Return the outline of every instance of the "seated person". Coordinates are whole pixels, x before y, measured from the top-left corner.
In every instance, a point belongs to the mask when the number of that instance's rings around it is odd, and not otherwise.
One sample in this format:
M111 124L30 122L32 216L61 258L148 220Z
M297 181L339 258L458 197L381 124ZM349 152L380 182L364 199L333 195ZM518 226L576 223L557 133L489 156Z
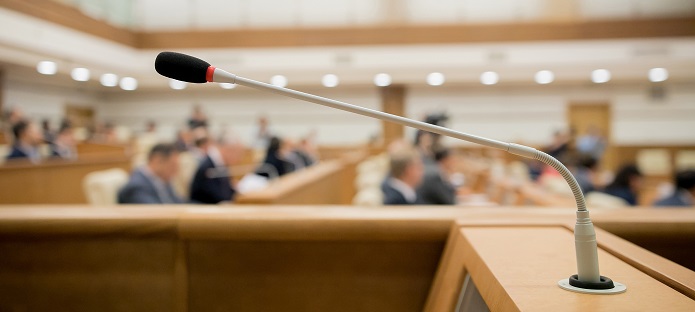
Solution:
M171 180L176 176L179 168L179 153L173 144L157 144L149 151L147 164L138 168L133 171L129 180L125 186L119 191L117 199L119 204L176 204L183 202L175 192L171 184Z
M603 191L604 193L624 199L629 205L633 206L637 205L638 194L641 188L642 182L642 175L639 170L635 165L626 165L619 170L614 179Z
M421 156L416 150L410 147L403 147L390 152L390 164L389 175L382 184L381 188L384 195L383 200L383 205L405 205L422 204L415 190L419 185L422 180L424 168Z
M55 138L51 145L51 157L57 157L65 159L76 159L77 157L76 147L75 140L73 135L73 131L69 124L63 124L57 133L56 132Z
M688 170L682 171L676 174L675 179L675 190L671 195L654 203L655 206L686 207L695 205L695 170Z
M41 156L39 151L39 147L43 142L43 136L39 128L35 123L25 120L21 120L12 126L12 130L15 140L11 152L7 155L7 159L27 159L35 163L41 161Z
M273 178L282 176L295 170L294 165L285 158L292 151L287 149L292 147L279 137L272 137L267 148L266 155L262 165L256 170L256 174L262 176L269 178Z
M450 181L450 175L453 171L454 159L448 149L441 149L434 152L434 159L437 166L426 166L424 177L420 185L417 189L417 194L424 205L452 205L456 204L456 189Z
M223 141L215 145L211 144L207 147L207 152L197 169L193 177L190 190L190 197L192 202L207 204L216 204L222 202L233 200L236 193L230 181L231 175L228 168L232 165L237 163L241 157L243 147L239 143Z

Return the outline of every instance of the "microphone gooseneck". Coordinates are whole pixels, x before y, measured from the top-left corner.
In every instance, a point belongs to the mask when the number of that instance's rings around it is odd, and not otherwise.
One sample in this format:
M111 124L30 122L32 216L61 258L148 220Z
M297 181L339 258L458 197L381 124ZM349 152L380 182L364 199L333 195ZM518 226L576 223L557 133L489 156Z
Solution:
M561 288L572 291L596 294L610 294L621 293L626 290L626 286L599 275L597 245L594 227L590 219L583 194L575 178L561 162L547 154L527 146L490 139L460 132L450 129L334 100L245 78L234 75L225 71L211 66L206 62L191 56L173 52L161 52L154 65L159 73L170 78L196 83L207 82L234 83L260 90L270 92L377 119L391 122L423 130L506 151L516 155L541 161L557 170L569 185L575 198L577 206L577 220L574 233L578 274L557 282Z

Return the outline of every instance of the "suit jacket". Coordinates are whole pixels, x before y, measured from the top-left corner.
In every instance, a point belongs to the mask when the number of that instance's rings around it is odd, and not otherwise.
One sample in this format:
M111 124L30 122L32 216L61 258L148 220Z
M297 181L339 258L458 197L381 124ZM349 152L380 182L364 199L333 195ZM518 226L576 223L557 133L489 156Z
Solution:
M226 168L216 168L210 156L206 156L200 164L193 178L190 195L191 201L206 204L216 204L223 201L232 201L236 191L232 188L229 177L226 173Z
M418 198L420 198L423 204L430 205L452 205L456 204L456 190L452 184L444 180L439 169L438 169L426 173L421 184L417 190Z
M679 207L686 207L693 206L693 202L689 194L683 193L688 191L676 190L673 194L654 203L655 206Z
M416 197L416 200L413 202L409 202L403 194L389 183L388 182L389 178L388 178L382 182L381 189L383 193L383 205L412 205L421 204L420 199Z
M134 170L125 186L119 190L117 198L119 204L162 204L171 203L178 204L183 202L176 194L170 184L164 185L164 189L159 191L157 189L154 182L140 169Z
M29 155L22 149L18 147L20 146L14 145L12 148L11 152L5 157L8 159L14 159L29 158Z

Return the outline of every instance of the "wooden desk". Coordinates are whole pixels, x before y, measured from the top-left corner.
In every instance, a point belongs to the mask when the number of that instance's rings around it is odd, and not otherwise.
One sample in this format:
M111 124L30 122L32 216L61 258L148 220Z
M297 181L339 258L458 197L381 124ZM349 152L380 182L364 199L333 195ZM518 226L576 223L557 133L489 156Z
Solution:
M357 164L366 157L366 153L358 152L345 154L339 159L324 161L305 169L291 173L271 182L267 188L260 190L239 195L234 201L238 204L298 204L311 205L350 204L356 192L354 184Z
M124 156L104 156L96 155L92 157L84 155L77 160L69 160L51 159L36 165L24 160L9 161L0 167L0 204L78 204L87 202L82 185L83 178L90 172L115 168L119 168L129 171L131 166L130 159Z
M447 303L447 293L456 294L460 286L455 281L460 275L450 269L464 267L451 255L459 241L463 227L481 231L466 236L479 254L486 258L497 249L493 243L488 249L477 248L493 239L485 235L507 238L510 228L553 229L573 221L574 210L567 208L470 208L462 209L427 207L391 208L366 208L339 206L243 206L221 207L181 206L74 207L30 206L0 209L0 310L42 311L55 309L58 301L62 310L85 311L422 311L429 294L430 302ZM628 293L640 284L627 275L636 274L640 278L671 281L672 294L684 293L695 299L695 273L615 236L599 230L602 273L629 285ZM695 226L695 210L613 210L592 212L596 226L609 225L629 236L631 225L642 224L637 232L659 236L661 228L686 229ZM572 252L569 258L556 258L555 273L549 274L555 282L576 270ZM571 234L553 234L546 243L557 244L560 252L573 248ZM504 258L491 260L490 270L503 269L513 273L523 270L501 261L512 261ZM528 255L519 261L537 260L548 254L544 248L540 255ZM512 293L513 300L525 300L525 294ZM618 271L604 261L617 261ZM504 281L505 289L520 286ZM541 281L531 287L546 287ZM604 302L595 302L598 310Z

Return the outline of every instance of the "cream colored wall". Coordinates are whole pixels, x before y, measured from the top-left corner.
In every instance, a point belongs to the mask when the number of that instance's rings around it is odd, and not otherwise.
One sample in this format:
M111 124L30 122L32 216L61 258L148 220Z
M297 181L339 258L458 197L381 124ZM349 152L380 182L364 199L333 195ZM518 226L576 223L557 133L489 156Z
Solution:
M451 116L450 127L461 131L506 141L519 141L536 146L548 142L553 131L566 127L566 105L571 102L609 101L613 105L613 139L616 144L695 144L695 84L666 84L667 97L660 101L651 100L648 93L649 83L630 86L592 85L582 86L488 87L410 87L407 94L406 113L410 118L419 118L428 112L446 110ZM257 116L267 115L275 132L283 136L298 138L315 129L319 132L318 141L322 144L350 144L366 142L370 136L380 132L380 123L368 118L283 97L242 88L223 90L215 86L203 90L165 91L146 91L102 93L89 92L71 88L34 86L26 82L9 81L5 84L4 101L8 106L18 105L29 115L37 119L48 118L57 121L63 115L65 103L93 106L99 118L141 130L148 119L157 120L161 137L172 138L175 130L183 126L193 103L200 103L208 114L214 134L226 127L250 144ZM299 88L304 91L379 110L379 94L375 86L360 87L316 88ZM413 130L407 130L407 136L412 137Z

